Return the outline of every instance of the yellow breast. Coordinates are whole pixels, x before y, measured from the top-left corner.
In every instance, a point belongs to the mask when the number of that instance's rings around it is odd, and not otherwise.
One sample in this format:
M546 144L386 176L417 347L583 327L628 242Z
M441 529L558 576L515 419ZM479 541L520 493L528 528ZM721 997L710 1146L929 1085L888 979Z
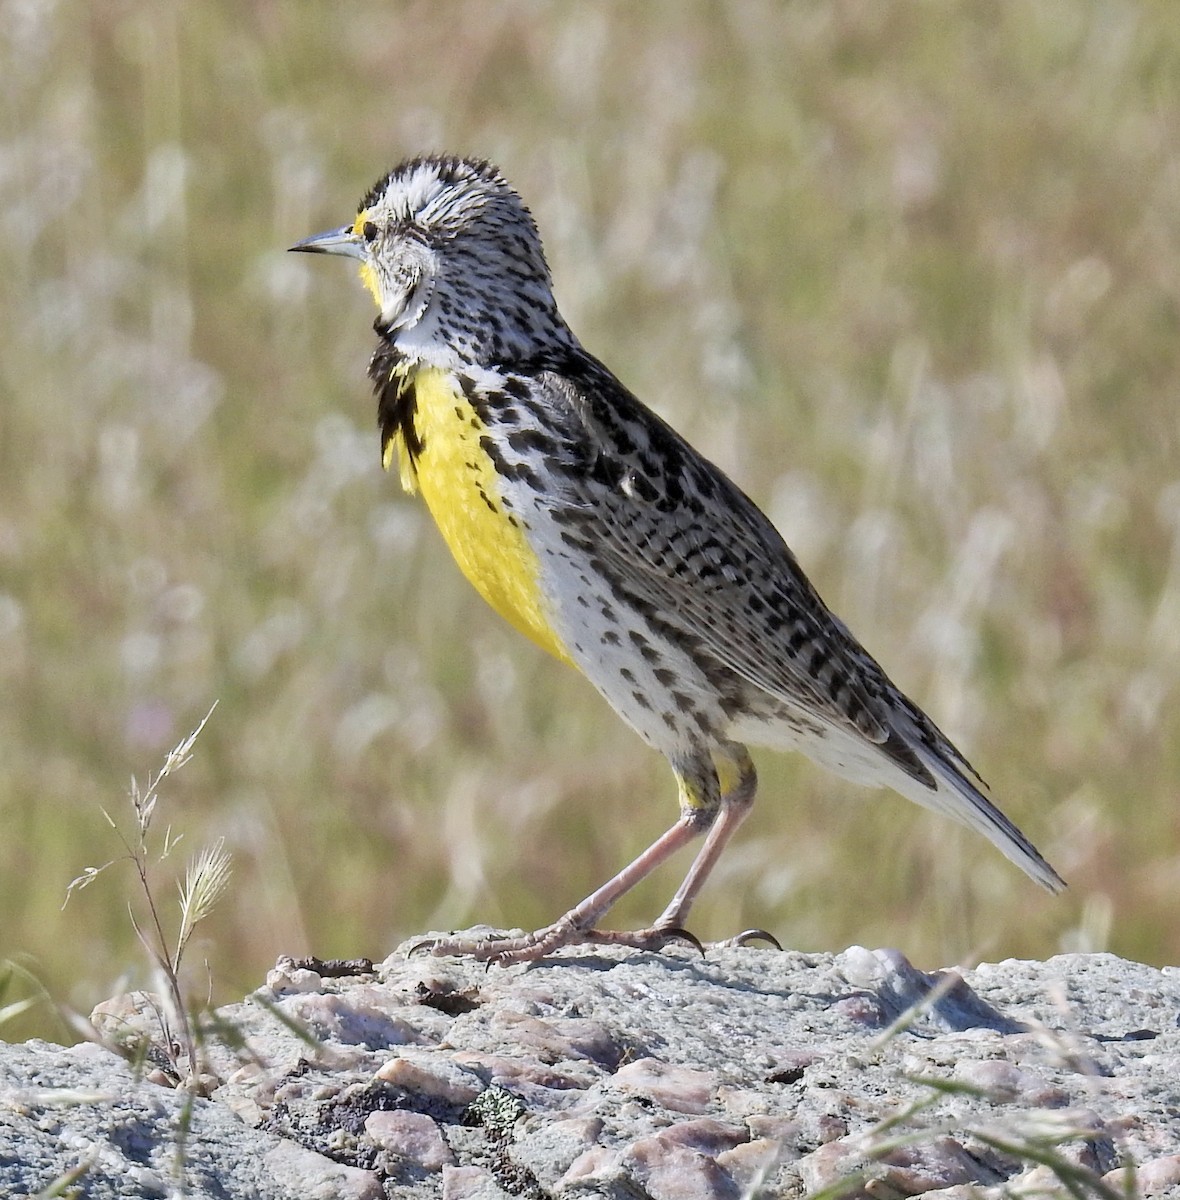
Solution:
M548 618L544 597L539 585L539 563L521 528L519 516L505 509L495 467L479 441L487 430L451 375L438 368L417 368L406 380L415 392L414 427L421 448L411 464L404 438L399 436L385 448L384 461L388 468L396 444L404 487L420 492L463 574L490 605L520 631L563 662L571 661Z

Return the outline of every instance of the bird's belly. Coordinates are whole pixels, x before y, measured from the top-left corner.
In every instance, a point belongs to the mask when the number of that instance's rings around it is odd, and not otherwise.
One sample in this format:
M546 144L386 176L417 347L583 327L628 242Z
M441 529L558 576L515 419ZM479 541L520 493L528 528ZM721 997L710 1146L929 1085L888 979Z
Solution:
M555 598L555 619L571 659L619 716L650 745L669 757L686 752L699 744L721 740L726 720L721 697L689 650L665 633L658 614L642 612L628 605L593 562L559 554L544 557L550 566L551 588Z
M415 427L422 447L416 461L416 484L459 568L484 599L511 624L557 658L569 662L569 657L549 618L549 607L542 589L540 565L524 531L523 515L508 508L494 463L480 442L488 431L451 376L440 369L424 368L413 378L416 395Z
M892 786L900 790L906 777L875 744L858 735L823 720L798 708L782 705L773 705L763 713L747 712L737 717L730 725L729 736L742 743L780 751L798 751L844 779L870 787Z

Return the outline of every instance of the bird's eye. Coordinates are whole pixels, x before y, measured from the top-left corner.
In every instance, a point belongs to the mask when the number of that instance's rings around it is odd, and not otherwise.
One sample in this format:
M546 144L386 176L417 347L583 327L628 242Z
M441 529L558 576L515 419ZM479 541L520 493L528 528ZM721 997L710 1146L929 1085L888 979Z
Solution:
M372 221L366 221L362 227L362 235L365 241L370 244L376 239L378 232L377 226Z

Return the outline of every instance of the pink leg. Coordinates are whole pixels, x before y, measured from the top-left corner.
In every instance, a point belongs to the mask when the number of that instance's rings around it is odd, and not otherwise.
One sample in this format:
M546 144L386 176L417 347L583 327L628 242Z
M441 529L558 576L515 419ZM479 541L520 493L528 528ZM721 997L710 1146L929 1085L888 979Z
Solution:
M630 864L551 925L519 938L444 938L429 944L430 953L437 956L466 956L503 965L535 960L562 946L577 942L615 940L646 948L656 948L668 939L654 930L638 931L634 934L603 934L592 936L594 925L618 899L702 832L698 820L691 812L684 815L668 830Z
M655 928L682 928L692 905L731 837L750 812L751 804L747 801L743 803L726 803L719 816L710 829L705 841L693 862L685 878L669 904L655 924Z
M518 938L485 938L447 937L422 946L437 956L467 956L501 965L537 960L559 947L575 943L618 944L654 950L677 938L698 943L681 928L685 917L730 838L750 811L756 786L755 770L744 747L732 746L727 753L716 752L713 760L721 767L727 789L721 800L721 811L709 827L709 808L685 808L679 820L629 865L551 925ZM710 828L707 837L670 904L651 928L635 931L601 931L594 928L613 903L702 832L702 828ZM686 789L682 777L682 794L696 794Z

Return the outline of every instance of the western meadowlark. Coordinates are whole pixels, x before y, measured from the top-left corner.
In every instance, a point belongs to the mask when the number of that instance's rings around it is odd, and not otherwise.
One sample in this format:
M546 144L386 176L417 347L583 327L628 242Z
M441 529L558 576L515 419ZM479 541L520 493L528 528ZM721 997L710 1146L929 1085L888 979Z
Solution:
M535 643L583 673L625 722L670 762L679 786L680 818L630 865L551 925L524 937L446 938L430 944L435 954L462 954L501 963L530 961L570 943L589 942L656 948L680 936L690 907L729 839L751 808L757 778L745 743L798 750L853 782L884 787L974 828L1037 882L1056 892L1064 882L1018 828L986 798L978 774L921 709L901 692L820 598L771 522L735 484L644 405L580 344L558 311L537 227L524 203L495 167L484 161L434 156L411 159L391 171L366 194L352 223L299 242L292 250L351 256L377 305L377 346L368 369L376 396L384 466L396 460L405 489L420 492L461 570L489 604ZM702 833L706 838L669 905L650 929L619 933L595 928L612 903L671 855Z

